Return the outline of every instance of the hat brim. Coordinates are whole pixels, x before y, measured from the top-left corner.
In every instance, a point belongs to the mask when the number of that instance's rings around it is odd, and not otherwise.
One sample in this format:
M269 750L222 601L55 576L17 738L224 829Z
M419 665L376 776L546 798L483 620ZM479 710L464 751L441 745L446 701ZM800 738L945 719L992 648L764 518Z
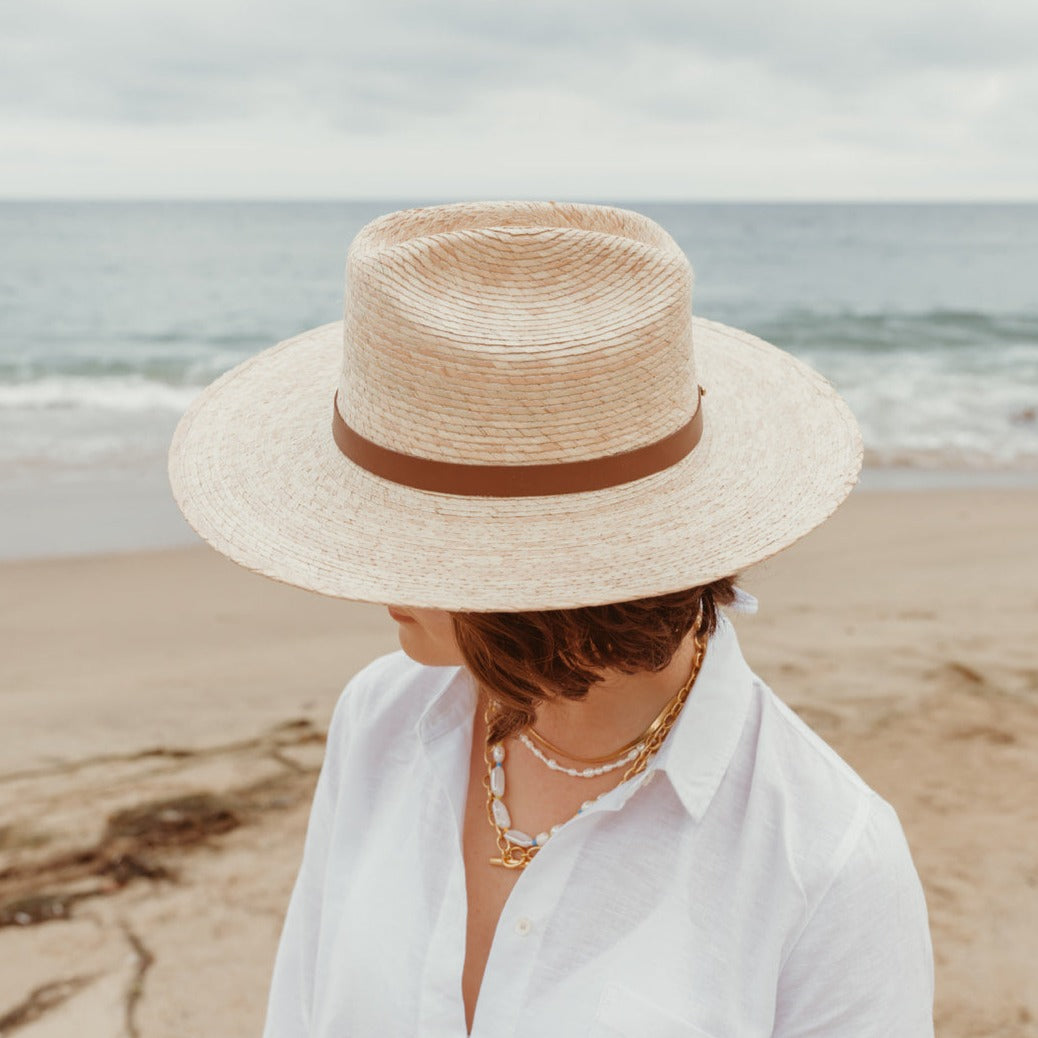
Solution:
M332 400L341 367L342 322L324 325L279 343L234 367L201 392L180 420L169 449L169 475L174 497L190 525L214 548L250 571L321 594L358 601L464 611L511 611L579 607L664 594L737 573L790 545L829 517L855 485L861 465L863 444L852 413L827 380L794 356L745 332L702 318L692 318L697 377L704 388L704 433L698 445L682 462L654 475L606 490L529 498L472 498L412 489L371 474L342 455L331 435Z

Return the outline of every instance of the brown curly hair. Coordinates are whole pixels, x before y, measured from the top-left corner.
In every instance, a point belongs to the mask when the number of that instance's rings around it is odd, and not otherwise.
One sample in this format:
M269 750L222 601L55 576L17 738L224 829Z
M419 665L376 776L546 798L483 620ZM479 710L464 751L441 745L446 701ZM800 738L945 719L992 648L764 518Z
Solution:
M657 672L665 668L703 610L698 633L707 637L717 628L718 608L734 602L737 574L697 587L653 597L603 605L567 609L520 612L452 612L454 635L466 666L499 707L491 719L488 741L497 742L534 723L538 704L556 697L582 699L605 668L631 674L643 671Z

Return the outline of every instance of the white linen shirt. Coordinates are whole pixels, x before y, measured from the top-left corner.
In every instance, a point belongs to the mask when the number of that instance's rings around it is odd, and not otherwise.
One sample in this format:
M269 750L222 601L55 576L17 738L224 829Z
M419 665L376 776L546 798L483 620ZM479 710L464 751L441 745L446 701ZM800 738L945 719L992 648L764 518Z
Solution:
M500 915L470 1032L478 1038L579 1035L710 1038L772 1036L919 1038L932 1035L933 963L924 896L897 815L748 668L729 620L724 616L708 647L692 694L648 771L618 786L558 831L521 874ZM466 1033L461 981L465 950L467 905L461 834L476 702L476 685L466 668L420 666L398 650L371 663L347 684L334 709L298 872L273 967L264 1038L462 1038Z

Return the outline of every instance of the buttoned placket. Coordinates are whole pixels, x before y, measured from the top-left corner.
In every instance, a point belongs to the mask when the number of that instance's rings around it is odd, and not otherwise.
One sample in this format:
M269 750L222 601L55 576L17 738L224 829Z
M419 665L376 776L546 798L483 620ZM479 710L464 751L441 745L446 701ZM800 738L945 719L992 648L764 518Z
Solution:
M438 1038L462 1038L466 1033L461 981L466 945L466 893L462 840L468 777L468 762L473 732L475 701L474 691L461 670L450 685L423 715L418 724L418 734L428 781L424 784L443 806L444 853L450 853L451 864L442 905L432 928L422 976L419 1009L422 1035ZM451 687L455 681L460 683L460 688Z
M489 954L473 1020L472 1038L495 1038L518 1035L523 1025L522 1011L528 1000L527 993L532 972L538 960L549 922L563 895L578 857L577 848L588 836L596 815L620 809L635 791L651 780L652 771L616 787L560 829L526 867L510 893L500 916Z
M475 1009L471 1038L499 1038L519 1034L531 975L538 960L547 925L564 892L577 856L573 841L584 841L596 814L619 810L634 792L652 780L653 769L609 791L584 812L563 826L522 872L506 901L495 929ZM423 976L420 1017L424 1035L460 1038L466 1034L461 982L467 935L467 904L462 839L475 704L472 695L459 694L450 702L439 701L422 719L418 729L433 784L446 807L445 825L452 825L451 851L453 858L444 904L434 925ZM444 697L459 691L446 689ZM464 672L459 672L458 680L465 681Z

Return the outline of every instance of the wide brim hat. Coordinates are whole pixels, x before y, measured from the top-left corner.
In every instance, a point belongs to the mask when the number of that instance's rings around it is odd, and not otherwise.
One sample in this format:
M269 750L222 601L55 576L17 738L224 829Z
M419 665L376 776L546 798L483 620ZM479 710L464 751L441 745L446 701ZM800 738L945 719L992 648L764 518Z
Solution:
M214 548L250 571L325 595L366 602L467 611L517 611L594 605L660 595L738 573L790 545L830 516L856 483L862 460L861 436L851 412L827 380L794 356L744 331L692 315L692 266L667 231L640 213L608 206L546 202L478 202L409 209L380 216L361 230L348 250L344 319L302 332L246 360L205 388L180 419L169 450L169 476L175 499L190 525Z

